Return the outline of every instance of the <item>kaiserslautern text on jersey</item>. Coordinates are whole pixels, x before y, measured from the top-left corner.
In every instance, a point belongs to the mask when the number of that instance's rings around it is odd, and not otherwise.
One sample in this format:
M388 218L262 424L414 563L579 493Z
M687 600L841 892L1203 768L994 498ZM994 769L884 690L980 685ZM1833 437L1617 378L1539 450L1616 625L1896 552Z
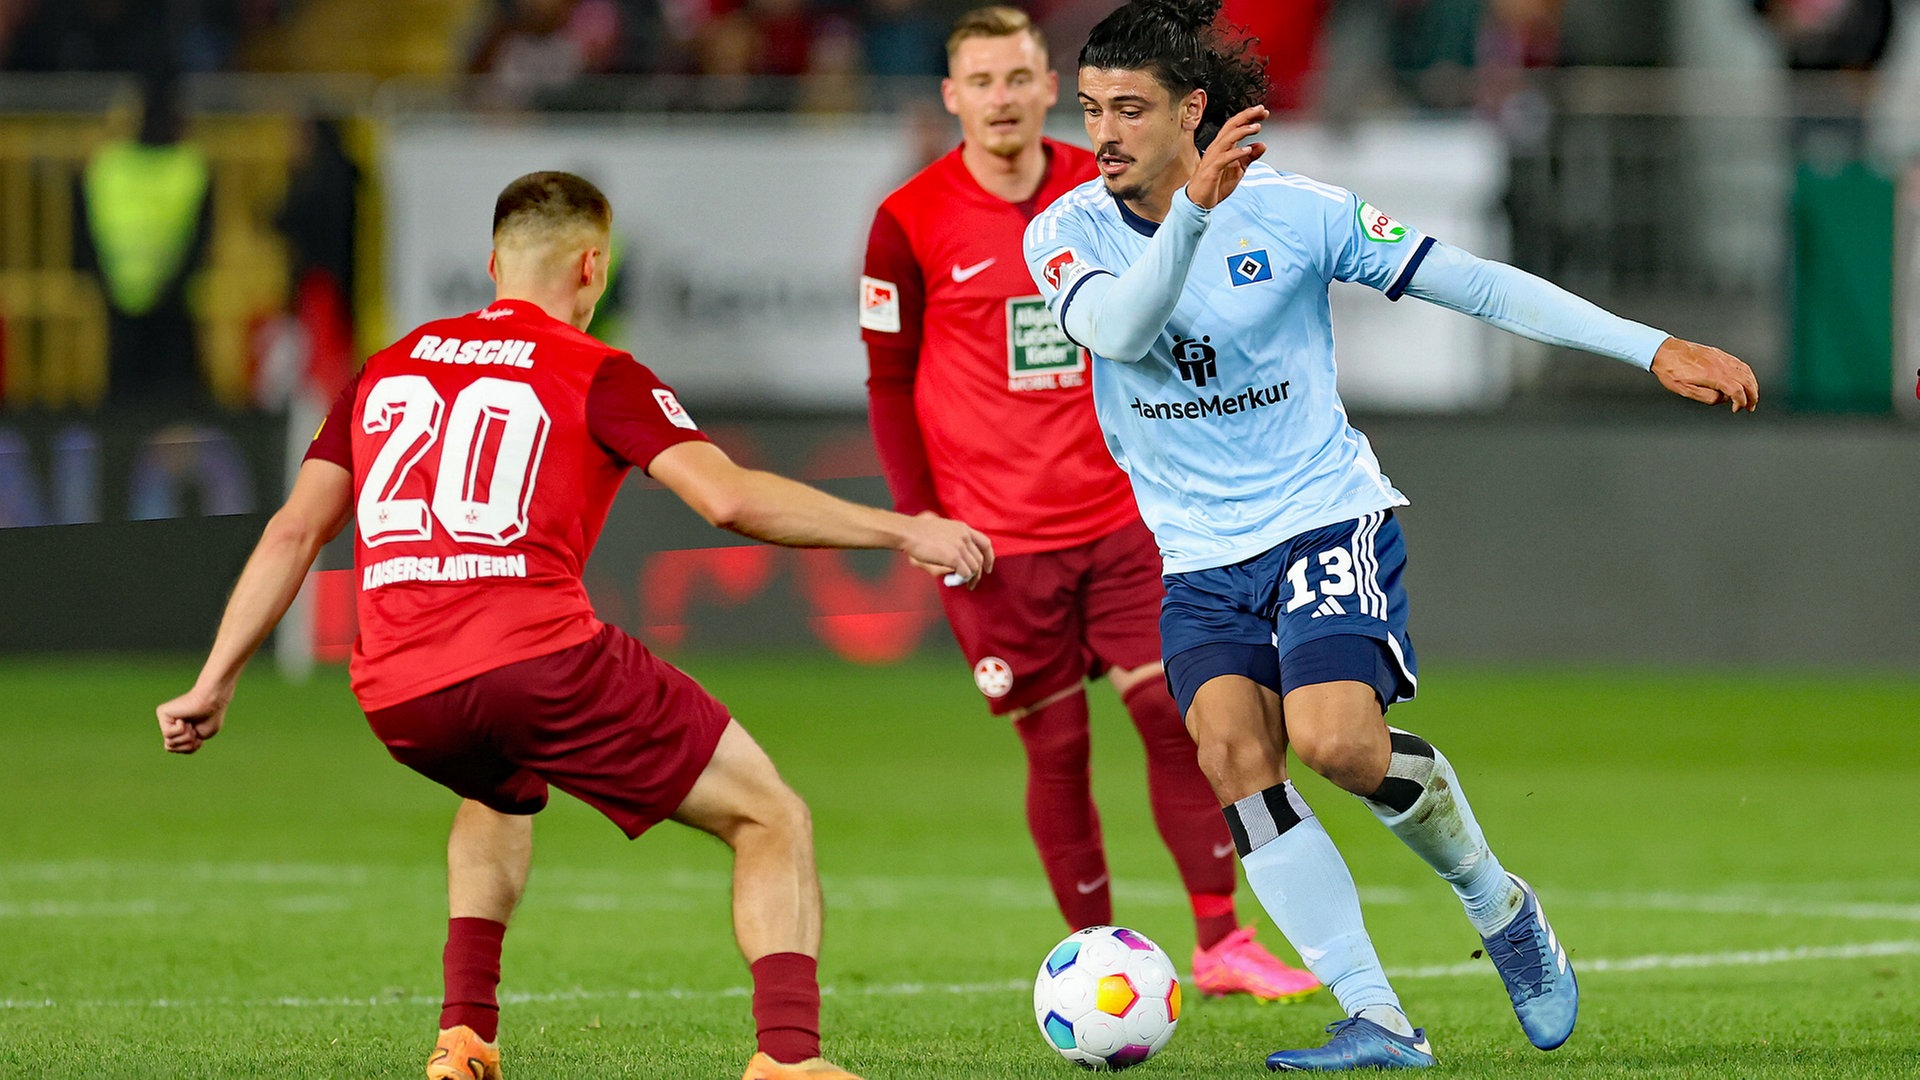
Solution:
M526 557L522 555L496 556L463 554L443 557L397 557L370 564L362 572L362 588L367 591L397 582L463 582L486 577L526 577Z

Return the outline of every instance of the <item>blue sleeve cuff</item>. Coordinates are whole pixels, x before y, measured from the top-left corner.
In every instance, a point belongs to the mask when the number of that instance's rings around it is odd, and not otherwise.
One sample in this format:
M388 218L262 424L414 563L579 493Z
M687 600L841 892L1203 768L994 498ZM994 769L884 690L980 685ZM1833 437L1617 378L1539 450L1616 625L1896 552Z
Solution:
M1084 274L1073 284L1062 298L1058 310L1058 322L1064 335L1076 345L1084 349L1089 347L1077 339L1067 328L1067 312L1074 298L1089 281L1101 276L1114 276L1111 272L1103 269L1094 269Z
M1404 295L1416 272L1435 244L1433 237L1423 237L1394 280L1383 293L1389 301L1396 301Z

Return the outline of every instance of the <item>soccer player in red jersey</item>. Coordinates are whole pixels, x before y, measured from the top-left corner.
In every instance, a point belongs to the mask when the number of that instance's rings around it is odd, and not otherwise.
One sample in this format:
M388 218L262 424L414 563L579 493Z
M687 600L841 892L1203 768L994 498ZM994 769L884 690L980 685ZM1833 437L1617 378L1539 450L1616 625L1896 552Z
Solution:
M1090 783L1087 678L1106 673L1144 740L1153 817L1189 892L1196 921L1195 983L1204 992L1294 1001L1319 988L1311 973L1282 964L1236 923L1234 846L1162 673L1158 627L1161 559L1094 419L1087 354L1059 332L1023 267L1022 234L1029 221L1056 198L1097 174L1090 152L1042 137L1045 115L1059 93L1043 35L1019 9L994 5L963 14L950 35L944 104L960 121L964 142L889 195L876 214L866 252L860 319L870 363L870 420L886 477L902 514L955 514L992 536L999 562L994 576L974 590L943 589L947 617L993 714L1011 718L1028 760L1027 819L1061 913L1073 929L1112 921L1109 877Z
M910 517L843 502L797 482L738 466L704 437L675 397L645 366L583 333L606 284L611 214L605 197L584 179L550 171L516 179L496 201L491 267L498 299L482 311L426 324L372 357L339 399L309 449L286 505L273 517L235 587L207 662L192 690L156 709L166 750L190 754L219 732L242 667L292 601L322 544L353 520L360 628L351 666L353 690L392 757L463 796L448 847L450 912L441 1034L426 1069L429 1080L498 1080L497 1001L502 935L528 879L532 820L553 784L598 809L632 838L667 818L716 835L733 849L735 934L751 969L759 1045L745 1080L850 1078L820 1057L817 964L822 917L807 809L746 731L693 680L593 614L580 575L628 470L640 467L714 524L762 540L789 545L888 548L977 580L994 562L988 538L953 520Z

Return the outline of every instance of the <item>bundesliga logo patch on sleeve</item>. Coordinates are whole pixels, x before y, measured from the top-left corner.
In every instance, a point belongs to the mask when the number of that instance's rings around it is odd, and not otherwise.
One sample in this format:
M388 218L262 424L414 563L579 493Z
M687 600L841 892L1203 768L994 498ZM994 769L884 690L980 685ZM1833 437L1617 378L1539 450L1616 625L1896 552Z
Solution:
M681 405L672 391L664 388L656 388L651 393L668 421L675 426L690 430L697 430L697 426L691 417Z
M861 293L860 326L864 329L888 333L898 333L901 329L901 315L898 288L895 283L862 275L861 280Z
M1071 247L1060 251L1049 257L1043 265L1043 276L1049 286L1057 291L1063 288L1087 268L1079 260L1076 252Z

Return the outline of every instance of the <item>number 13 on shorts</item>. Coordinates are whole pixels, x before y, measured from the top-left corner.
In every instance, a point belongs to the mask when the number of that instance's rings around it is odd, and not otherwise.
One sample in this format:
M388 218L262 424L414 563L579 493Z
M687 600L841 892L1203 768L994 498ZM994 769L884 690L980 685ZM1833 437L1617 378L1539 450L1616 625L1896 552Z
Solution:
M1313 557L1320 567L1321 575L1319 595L1309 586L1307 575L1310 558L1302 558L1295 561L1288 568L1286 577L1293 593L1285 605L1284 610L1290 613L1315 602L1322 596L1332 597L1351 596L1357 592L1358 582L1354 575L1354 562L1351 554L1346 548L1331 548Z

